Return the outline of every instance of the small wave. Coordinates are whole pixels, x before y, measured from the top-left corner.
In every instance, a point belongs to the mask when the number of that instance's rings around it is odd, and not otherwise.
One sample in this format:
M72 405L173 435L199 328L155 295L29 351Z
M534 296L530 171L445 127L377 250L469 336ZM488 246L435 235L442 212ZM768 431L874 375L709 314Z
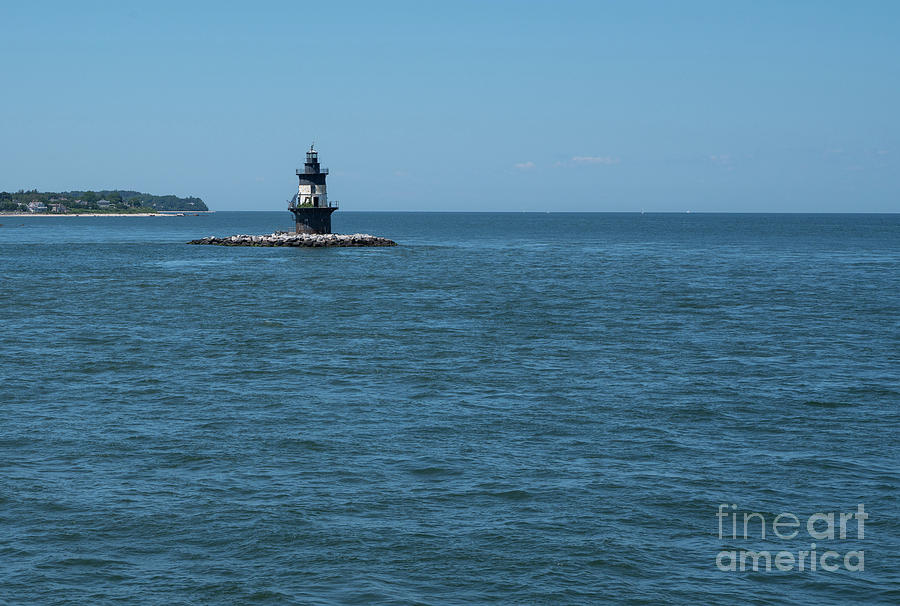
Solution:
M201 269L205 267L234 263L237 259L226 257L221 257L212 259L198 259L194 258L188 259L180 259L161 261L150 261L145 263L144 266L158 267L164 269L170 269L175 270L186 269L190 270L195 269Z
M430 477L449 475L461 475L460 471L453 469L441 467L426 467L422 468L411 469L410 473L414 475Z
M52 563L52 565L59 566L71 566L97 568L122 565L127 563L117 560L110 560L97 558L81 557L70 557Z
M821 401L815 400L809 400L804 402L805 405L823 408L834 408L853 407L855 404L844 402Z
M279 447L283 449L290 447L296 447L302 450L321 452L329 450L329 447L325 444L319 441L307 439L286 438L279 441Z
M492 496L507 500L518 501L522 501L532 499L533 495L527 491L515 489L517 490L510 490L493 493Z

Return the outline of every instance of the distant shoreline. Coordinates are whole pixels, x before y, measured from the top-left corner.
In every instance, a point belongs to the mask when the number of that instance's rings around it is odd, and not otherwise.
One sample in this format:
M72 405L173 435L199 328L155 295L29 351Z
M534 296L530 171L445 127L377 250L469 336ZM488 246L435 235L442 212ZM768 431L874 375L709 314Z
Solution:
M0 218L7 217L13 218L32 217L164 217L168 216L172 217L206 214L212 214L208 211L201 212L197 211L172 211L174 212L156 213L0 213Z
M149 213L80 213L76 214L62 213L22 213L20 214L0 214L0 218L5 217L15 218L34 217L125 217L150 217L173 216L178 216L173 214Z

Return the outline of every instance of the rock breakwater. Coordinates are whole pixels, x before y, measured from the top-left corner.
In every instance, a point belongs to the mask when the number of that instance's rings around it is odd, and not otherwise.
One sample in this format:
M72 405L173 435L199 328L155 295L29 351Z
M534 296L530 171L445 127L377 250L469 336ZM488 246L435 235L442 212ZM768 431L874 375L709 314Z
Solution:
M203 245L236 246L250 246L271 247L275 246L298 247L358 247L381 246L397 246L396 242L386 238L365 234L309 234L285 232L277 232L266 235L235 235L224 237L210 236L188 242L188 244Z

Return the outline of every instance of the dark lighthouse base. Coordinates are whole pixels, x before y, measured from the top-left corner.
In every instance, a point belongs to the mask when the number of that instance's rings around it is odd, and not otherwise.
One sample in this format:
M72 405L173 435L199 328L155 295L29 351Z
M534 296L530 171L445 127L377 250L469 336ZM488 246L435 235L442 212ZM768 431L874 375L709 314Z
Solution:
M296 207L289 210L294 214L296 223L296 233L315 234L331 234L331 214L337 209L333 207Z

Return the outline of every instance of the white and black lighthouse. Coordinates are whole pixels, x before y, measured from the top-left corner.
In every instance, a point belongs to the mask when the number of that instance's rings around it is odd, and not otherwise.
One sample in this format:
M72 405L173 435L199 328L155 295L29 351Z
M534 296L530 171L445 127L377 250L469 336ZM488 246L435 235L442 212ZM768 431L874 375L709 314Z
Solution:
M306 155L306 160L303 169L297 169L296 173L299 178L298 194L290 201L289 209L295 217L297 233L331 234L331 215L337 208L337 203L329 202L327 197L326 180L328 169L321 169L317 152L312 145Z

